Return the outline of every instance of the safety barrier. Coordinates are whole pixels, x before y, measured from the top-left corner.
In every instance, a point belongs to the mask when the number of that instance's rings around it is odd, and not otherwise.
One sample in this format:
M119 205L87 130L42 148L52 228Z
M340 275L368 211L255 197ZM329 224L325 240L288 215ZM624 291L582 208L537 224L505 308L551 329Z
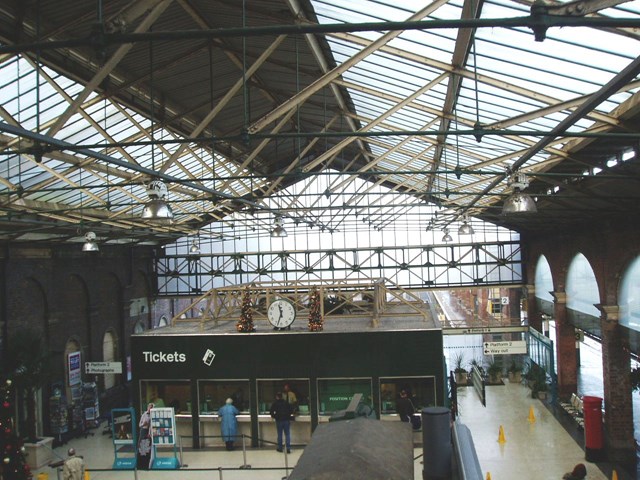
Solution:
M458 472L457 471L459 480L483 480L482 472L477 455L470 429L458 421L454 421L452 429L452 438L453 446Z
M486 392L485 388L486 384L483 373L480 370L476 365L472 365L471 376L472 382L474 389L478 395L482 405L486 407Z
M284 466L275 466L263 467L252 465L248 462L251 450L247 450L247 442L250 442L251 437L243 434L234 436L241 441L242 455L242 465L235 467L230 467L216 466L205 468L190 468L185 462L185 453L182 447L182 438L191 439L191 436L184 436L180 439L179 460L181 467L178 471L183 472L187 471L192 472L218 472L217 476L218 480L223 480L224 476L224 472L231 472L244 471L243 478L249 479L253 478L257 480L261 478L261 472L268 471L280 471L284 472L283 477L287 477L292 469L289 465L288 453L285 448L283 455ZM86 469L92 473L99 472L116 472L119 474L118 478L125 478L126 472L130 472L131 478L138 480L138 469L127 470L108 468L97 468L87 465ZM176 470L165 470L159 469L154 471L158 479L167 474L164 480L173 480L176 475ZM261 445L273 445L275 451L276 442L260 439ZM36 479L43 480L49 476L46 472L42 472L44 475L37 474ZM58 480L62 478L61 467L55 468ZM222 436L201 436L200 439L209 438L218 438L222 439Z

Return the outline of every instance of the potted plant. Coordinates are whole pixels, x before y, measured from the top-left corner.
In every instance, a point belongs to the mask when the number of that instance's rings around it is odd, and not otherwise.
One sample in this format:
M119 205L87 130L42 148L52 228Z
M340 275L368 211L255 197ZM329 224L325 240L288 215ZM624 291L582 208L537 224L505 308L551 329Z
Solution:
M534 364L530 369L530 386L532 394L532 398L538 398L542 400L546 399L548 389L548 385L546 381L546 373L544 369Z
M508 369L509 381L512 383L520 383L522 379L522 368L520 364L514 359L512 359L511 363Z
M27 460L32 469L39 468L50 461L52 437L38 438L36 426L36 395L41 388L46 385L50 377L51 358L42 336L38 331L27 328L23 328L8 336L6 355L3 362L4 375L12 381L19 398L23 398L26 406L26 414L25 429L19 433L25 440L24 446L27 452Z
M494 358L488 365L487 370L487 374L489 378L490 383L495 384L501 383L502 370L502 366Z
M640 390L640 367L636 367L632 369L630 374L632 391L636 391Z
M459 385L467 385L468 373L464 366L465 365L464 360L464 352L460 351L455 354L453 359L454 367L454 372L456 379L456 383Z

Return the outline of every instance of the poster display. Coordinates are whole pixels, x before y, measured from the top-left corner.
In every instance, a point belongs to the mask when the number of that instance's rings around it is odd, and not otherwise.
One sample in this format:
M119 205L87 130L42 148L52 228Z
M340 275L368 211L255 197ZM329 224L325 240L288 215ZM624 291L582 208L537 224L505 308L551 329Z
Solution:
M177 469L180 465L177 456L176 441L177 443L174 409L170 407L168 408L152 408L150 411L150 420L153 454L152 469ZM173 447L173 456L159 456L159 447Z
M131 408L121 409L112 409L111 414L112 437L114 448L114 458L113 469L135 469L137 461L136 450L136 428L135 411Z
M68 354L68 385L72 387L81 383L81 352L73 352Z
M153 445L175 445L175 425L174 408L154 408L150 410L151 422L151 433Z

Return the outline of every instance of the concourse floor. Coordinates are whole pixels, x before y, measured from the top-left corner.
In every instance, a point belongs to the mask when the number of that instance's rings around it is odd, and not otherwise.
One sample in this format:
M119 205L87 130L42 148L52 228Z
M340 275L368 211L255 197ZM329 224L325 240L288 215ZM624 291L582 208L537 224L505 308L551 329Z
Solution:
M589 480L602 480L612 478L612 465L586 462L584 452L575 438L540 400L530 398L529 389L520 384L509 384L505 379L505 385L487 387L487 406L483 407L472 387L463 387L458 389L460 420L471 430L484 478L489 474L492 480L510 480L559 479L577 463L584 463L587 467ZM281 480L290 473L303 451L303 447L294 447L291 454L286 457L288 469L285 464L285 455L272 449L247 449L245 462L252 468L240 469L245 463L242 451L206 450L183 452L183 461L187 466L179 471L109 471L113 460L113 447L110 438L96 430L94 436L72 440L67 444L54 450L61 458L71 445L85 458L92 480L124 480L128 479L167 480L209 479L214 480ZM422 448L414 448L414 480L422 480ZM56 470L45 467L35 472L47 472L51 480L56 479ZM627 480L631 478L622 471L616 471L619 480ZM506 443L498 442L501 425ZM535 422L529 422L530 408L533 408Z

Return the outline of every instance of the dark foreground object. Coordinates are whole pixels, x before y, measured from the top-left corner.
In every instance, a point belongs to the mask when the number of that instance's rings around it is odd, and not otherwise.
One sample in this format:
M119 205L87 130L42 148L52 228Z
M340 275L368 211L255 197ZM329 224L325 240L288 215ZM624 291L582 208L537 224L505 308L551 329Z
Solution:
M319 425L288 480L383 480L405 480L414 478L413 457L413 433L409 423L381 421L363 418L328 423Z

